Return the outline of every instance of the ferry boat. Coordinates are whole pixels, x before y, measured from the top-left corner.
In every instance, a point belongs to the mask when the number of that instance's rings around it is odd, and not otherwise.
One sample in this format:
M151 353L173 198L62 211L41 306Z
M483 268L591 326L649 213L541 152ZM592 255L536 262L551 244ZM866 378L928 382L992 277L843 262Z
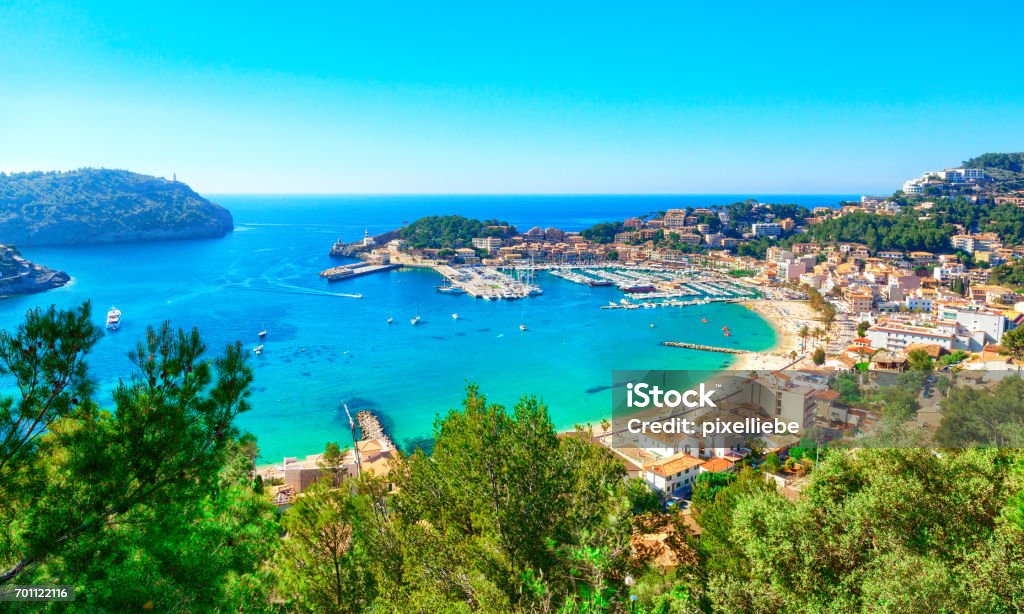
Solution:
M107 313L106 322L106 329L114 331L118 330L120 325L121 313L116 307L112 307Z

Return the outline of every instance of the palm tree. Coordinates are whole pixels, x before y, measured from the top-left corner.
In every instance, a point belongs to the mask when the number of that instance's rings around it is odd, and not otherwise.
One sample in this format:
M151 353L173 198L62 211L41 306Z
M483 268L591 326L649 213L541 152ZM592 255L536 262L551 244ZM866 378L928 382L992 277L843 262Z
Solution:
M802 343L801 349L804 350L806 349L806 340L810 334L809 327L805 325L800 328L799 333Z
M816 327L812 332L813 337L817 340L821 340L825 339L827 335L825 330L820 327Z

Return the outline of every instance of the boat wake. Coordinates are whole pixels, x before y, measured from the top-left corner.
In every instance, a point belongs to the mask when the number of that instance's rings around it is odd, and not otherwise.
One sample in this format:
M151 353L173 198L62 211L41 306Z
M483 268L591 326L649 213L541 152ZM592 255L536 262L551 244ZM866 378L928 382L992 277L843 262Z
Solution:
M332 292L282 284L277 284L262 286L253 285L241 283L230 283L224 285L227 288L255 292L259 292L279 294L285 294L328 297L361 299L364 295L360 294L342 293Z

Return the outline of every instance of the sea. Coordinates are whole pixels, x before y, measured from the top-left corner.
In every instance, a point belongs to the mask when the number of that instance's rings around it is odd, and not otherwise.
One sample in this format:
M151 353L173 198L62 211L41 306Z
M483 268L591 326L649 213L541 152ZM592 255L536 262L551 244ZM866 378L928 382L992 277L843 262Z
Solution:
M440 276L428 270L396 270L328 284L317 273L340 262L327 256L332 243L387 231L423 216L454 214L507 221L524 231L536 225L570 231L667 208L724 204L751 197L763 201L831 207L853 195L513 196L354 196L215 195L209 198L233 212L236 230L221 239L20 250L27 259L69 272L73 283L57 290L0 300L0 329L15 329L28 309L53 305L66 309L91 300L95 322L101 327L111 305L123 311L121 329L104 335L87 359L103 405L112 406L111 390L134 369L126 356L150 326L167 321L177 328L199 328L211 356L237 340L249 351L259 343L257 332L268 330L262 355L249 354L255 374L250 411L238 416L238 427L257 436L261 463L280 463L283 457L321 452L327 442L352 443L342 404L376 412L392 439L405 450L430 446L434 423L450 409L460 407L467 385L476 384L489 401L511 407L527 395L546 403L557 428L597 422L610 415L612 370L666 369L716 370L729 367L731 356L660 346L664 339L764 351L776 343L774 328L755 313L739 305L715 304L677 308L605 310L600 307L623 297L617 288L589 288L541 272L542 295L515 301L486 301L437 293ZM722 326L729 326L732 336L723 339ZM418 314L420 325L409 323Z

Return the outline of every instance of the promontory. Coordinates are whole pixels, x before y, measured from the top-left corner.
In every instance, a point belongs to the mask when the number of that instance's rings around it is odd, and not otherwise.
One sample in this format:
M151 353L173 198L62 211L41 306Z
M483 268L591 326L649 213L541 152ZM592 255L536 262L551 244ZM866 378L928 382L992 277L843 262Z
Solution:
M222 237L233 229L233 220L229 211L199 195L184 183L122 170L81 169L67 172L35 172L0 174L0 243L28 246L51 246Z

